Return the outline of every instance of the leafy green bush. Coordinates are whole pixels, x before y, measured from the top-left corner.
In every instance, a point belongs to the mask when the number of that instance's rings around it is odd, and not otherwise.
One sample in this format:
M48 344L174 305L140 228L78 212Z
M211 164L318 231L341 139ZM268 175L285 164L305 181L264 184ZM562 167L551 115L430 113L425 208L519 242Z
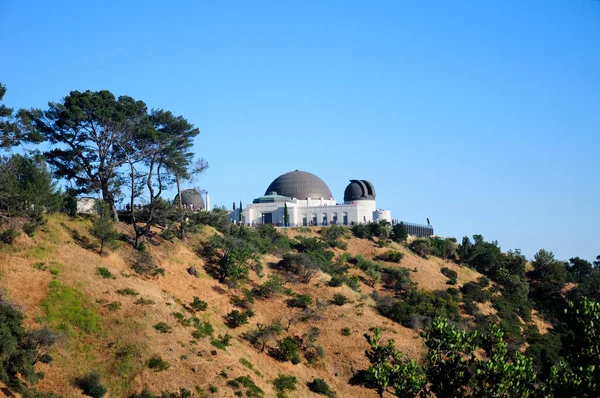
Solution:
M413 241L409 244L409 249L415 253L416 254L424 258L428 258L426 257L431 254L432 249L431 248L429 239L424 238L420 238Z
M310 305L311 305L313 301L312 297L306 294L299 294L287 300L288 307L289 306L295 308L306 308Z
M329 396L327 397L333 397L336 395L335 394L331 389L325 380L320 378L316 378L311 382L308 383L308 386L309 390L317 394Z
M152 305L156 303L154 301L149 299L140 298L134 303L137 305Z
M332 287L338 287L343 285L345 278L341 276L337 275L334 275L327 284Z
M229 313L225 316L227 326L231 328L236 328L240 326L248 323L248 315L237 310L234 310Z
M156 372L164 371L170 368L170 364L162 359L159 355L155 355L149 359L146 363L148 367Z
M486 290L483 290L479 284L471 282L468 282L463 285L461 289L460 289L463 296L463 302L473 301L477 302L484 303L490 300L491 296L490 292Z
M341 329L341 334L344 336L350 336L351 334L351 329L349 327L345 327Z
M119 310L121 307L121 303L116 301L115 301L106 305L106 307L109 311L113 312Z
M260 287L256 289L255 294L260 297L265 298L271 298L285 293L286 289L284 286L286 282L284 278L277 274L272 274L265 283L263 283Z
M398 251L392 250L391 250L386 251L386 252L375 257L376 260L385 261L389 262L400 263L400 262L404 256L404 254Z
M93 372L88 374L77 379L76 382L77 386L82 390L83 394L95 398L102 398L106 394L107 390L100 382L100 377L98 373Z
M115 279L116 277L105 267L97 267L96 270L96 274L106 279Z
M139 293L133 289L131 288L125 288L117 290L115 292L120 295L124 295L135 296L139 295Z
M0 241L6 244L11 245L15 242L16 238L21 234L13 227L11 227L0 233Z
M397 223L399 224L395 224L392 228L392 232L391 236L392 240L393 240L398 243L405 242L408 237L408 232L406 226L402 223Z
M291 361L294 365L300 362L298 341L290 336L288 336L283 339L277 341L277 349L275 352L275 357L282 361Z
M200 300L198 297L194 296L193 299L192 303L190 305L193 311L204 311L206 310L208 305L207 302Z
M457 283L457 279L458 275L457 272L446 267L442 267L441 271L443 275L449 278L449 279L446 284L456 285Z
M248 376L240 376L230 381L232 381L238 385L243 385L246 389L246 396L251 397L264 397L264 391L257 386L252 379Z
M217 339L211 339L211 345L212 345L222 350L226 350L226 347L230 345L230 343L232 336L228 334L224 334L226 335L218 335Z
M301 283L309 283L310 281L320 270L319 264L315 263L309 255L305 253L291 254L293 253L286 253L280 263L281 268L296 275Z
M279 374L277 378L273 380L273 384L277 393L277 398L283 398L287 397L286 393L290 391L296 391L297 378L294 376Z
M155 329L161 333L171 333L172 329L173 328L164 322L160 322L154 325L154 329Z
M446 239L438 238L428 238L431 250L431 254L437 257L444 259L455 259L457 249L456 238L444 238Z
M192 336L197 339L204 338L213 334L214 330L212 324L208 321L201 322L198 318L193 318L192 320L194 324L195 330L192 332Z
M350 302L350 299L342 294L340 293L336 293L333 298L332 303L339 306L342 306Z

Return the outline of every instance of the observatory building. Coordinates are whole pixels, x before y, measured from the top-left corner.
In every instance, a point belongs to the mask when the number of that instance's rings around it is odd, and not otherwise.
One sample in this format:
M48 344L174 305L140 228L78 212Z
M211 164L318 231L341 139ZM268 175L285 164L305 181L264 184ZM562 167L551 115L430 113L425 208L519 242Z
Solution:
M348 225L352 223L363 223L382 220L392 221L390 211L378 210L376 206L376 193L373 184L366 180L351 180L345 190L343 203L337 203L326 183L316 175L302 171L296 170L284 174L276 178L267 188L264 195L255 199L243 209L236 209L230 213L232 221L251 225L262 224L285 225L285 213L287 207L288 219L287 226L327 225L336 224Z

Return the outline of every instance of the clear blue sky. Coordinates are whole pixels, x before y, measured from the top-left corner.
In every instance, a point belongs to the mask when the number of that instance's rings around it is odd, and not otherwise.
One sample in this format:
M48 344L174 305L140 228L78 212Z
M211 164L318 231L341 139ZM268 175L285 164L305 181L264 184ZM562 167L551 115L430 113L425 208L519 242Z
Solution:
M61 2L4 0L0 2L0 30L3 40L0 64L0 80L9 87L4 103L16 107L45 107L48 101L58 101L72 90L106 90L144 100L150 108L163 108L184 116L202 130L196 144L197 154L209 160L210 170L197 184L210 191L212 203L230 206L234 200L246 203L261 195L275 176L296 169L313 172L325 180L339 201L350 178L367 179L375 183L379 207L392 210L393 218L424 223L428 216L439 234L459 237L480 233L487 239L497 239L504 250L520 247L529 258L540 248L552 249L561 260L577 255L590 260L600 253L600 2L591 0L553 1L302 1L215 1Z

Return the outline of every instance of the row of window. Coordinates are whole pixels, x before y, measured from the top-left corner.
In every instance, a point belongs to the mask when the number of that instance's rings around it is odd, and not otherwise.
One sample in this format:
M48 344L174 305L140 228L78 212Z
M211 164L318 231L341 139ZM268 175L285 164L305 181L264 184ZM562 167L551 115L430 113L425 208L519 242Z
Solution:
M311 216L310 225L321 225L338 224L338 213L334 212L332 215L332 219L328 221L328 213L321 213L321 218L319 221L317 213L312 213ZM343 225L348 225L348 213L343 211L342 220ZM302 220L303 226L309 226L309 221L306 214L302 214Z

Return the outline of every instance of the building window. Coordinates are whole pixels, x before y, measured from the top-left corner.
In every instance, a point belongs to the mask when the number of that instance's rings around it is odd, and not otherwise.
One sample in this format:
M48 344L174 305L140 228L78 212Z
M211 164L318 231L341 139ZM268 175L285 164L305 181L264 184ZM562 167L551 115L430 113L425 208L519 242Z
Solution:
M318 225L317 215L318 214L314 213L312 215L312 225Z
M328 221L327 219L327 215L326 213L322 213L322 225L327 225Z
M348 214L349 213L345 212L343 214L343 223L344 225L348 225Z
M302 217L303 226L307 226L308 225L308 221L307 216L306 214L303 214Z
M332 218L332 222L333 224L337 224L338 220L338 213L336 212L334 212Z

